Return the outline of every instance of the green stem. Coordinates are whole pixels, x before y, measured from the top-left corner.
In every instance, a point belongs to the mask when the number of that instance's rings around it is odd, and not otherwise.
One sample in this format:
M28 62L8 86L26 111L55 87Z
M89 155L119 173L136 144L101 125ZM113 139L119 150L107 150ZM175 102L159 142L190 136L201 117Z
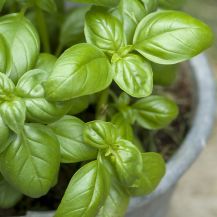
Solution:
M39 32L39 33L41 37L42 42L44 51L50 53L50 48L49 37L46 24L43 12L37 7L36 8L36 18L38 26Z
M99 100L97 104L96 113L96 119L101 120L106 120L107 111L108 105L109 92L109 88L108 88L104 90L100 93L100 95Z
M60 42L56 50L55 55L57 57L59 57L63 49L63 47L61 43Z

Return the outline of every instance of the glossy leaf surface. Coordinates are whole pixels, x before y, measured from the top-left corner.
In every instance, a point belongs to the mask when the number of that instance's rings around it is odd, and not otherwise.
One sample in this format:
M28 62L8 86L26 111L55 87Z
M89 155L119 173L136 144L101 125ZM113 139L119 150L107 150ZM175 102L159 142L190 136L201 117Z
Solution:
M124 33L126 37L126 41L128 44L132 44L133 38L135 31L136 28L138 24L146 14L145 8L144 7L139 0L121 0L119 4L112 13L115 16L121 21L122 25L122 30Z
M12 101L6 101L0 105L0 113L5 124L13 131L18 134L20 134L23 129L24 124L26 117L26 108L25 104L22 99L16 99Z
M143 172L140 178L136 183L137 187L133 188L129 188L130 192L133 196L138 196L150 194L152 192L153 192L158 185L165 173L165 163L161 155L157 153L148 153L148 152L142 154L143 162Z
M143 128L152 130L155 129L159 129L165 127L169 124L175 119L178 114L178 108L176 104L171 100L167 98L160 96L151 96L140 100L133 105L133 108L137 111L136 120L140 126L141 125Z
M104 11L96 10L92 10L86 14L85 29L85 33L86 41L109 53L110 54L111 54L120 49L124 44L123 32L121 22L115 17L109 14L108 12Z
M94 161L87 164L77 171L75 175L72 178L70 182L63 198L55 216L56 217L63 217L61 216L68 217L95 217L99 209L102 205L106 198L109 187L107 180L107 176L105 173L104 168L98 161Z
M0 156L0 169L2 173L8 182L17 189L18 189L24 194L31 197L35 198L40 197L46 194L51 187L58 171L60 162L59 144L55 136L49 128L39 124L29 124L24 126L24 131L22 137L18 136L13 138L14 139L8 147Z
M79 119L75 117L69 116L64 116L63 118L56 122L49 125L49 126L53 131L57 137L60 144L61 158L61 162L66 163L72 163L96 159L97 155L97 149L93 148L88 145L85 144L83 138L83 131L85 124L84 122L83 122Z
M18 95L23 98L24 101L26 105L27 111L27 116L28 120L35 122L46 123L50 123L57 120L63 116L68 112L71 107L71 102L50 102L44 98L45 93L44 92L43 82L44 82L48 79L49 73L43 70L39 69L34 69L36 70L31 70L24 74L20 79L17 85L16 90L17 95Z
M105 122L100 120L96 120L85 124L84 133L83 131L84 142L91 146L98 148L107 148L115 143L118 137L118 132L117 128L113 124L109 122Z
M84 97L80 97L72 99L71 102L72 105L70 111L69 110L68 114L73 115L78 114L82 112L88 108L89 104L89 96L82 96Z
M153 75L151 66L149 63L139 56L134 54L128 54L127 56L122 58L113 64L112 68L114 73L114 79L120 88L130 95L134 97L145 97L151 94L152 93L153 83Z
M112 156L112 160L113 164L115 167L119 178L122 184L129 187L133 185L137 179L141 176L143 166L142 165L142 157L140 152L136 146L131 143L131 142L126 140L120 139L115 145L113 149Z
M48 99L58 101L58 100L62 101L98 92L104 89L111 83L112 79L109 62L106 56L99 50L95 46L87 44L79 44L72 47L67 50L60 56L55 65L53 72L46 83L45 82L46 95Z
M161 64L174 64L191 58L210 46L213 41L213 35L210 29L207 25L196 19L182 12L174 11L160 11L151 14L147 16L141 21L136 30L134 38L134 48L146 58L154 62Z
M12 68L9 74L11 78L16 83L20 77L27 71L33 67L36 61L39 51L40 44L39 43L39 38L37 33L33 25L21 14L9 14L0 18L0 32L3 36L7 43L12 56L12 61L13 63Z

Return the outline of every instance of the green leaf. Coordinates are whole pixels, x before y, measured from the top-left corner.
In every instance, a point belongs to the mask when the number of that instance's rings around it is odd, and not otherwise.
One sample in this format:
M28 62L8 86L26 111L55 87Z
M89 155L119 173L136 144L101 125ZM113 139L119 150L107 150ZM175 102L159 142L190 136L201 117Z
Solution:
M85 124L79 119L75 117L69 116L64 116L63 118L56 122L49 125L49 126L53 131L57 137L60 144L61 158L61 162L66 163L74 163L78 162L91 160L96 159L97 155L97 149L93 148L88 145L85 144L83 140L83 132Z
M86 40L87 42L96 46L102 50L109 53L109 54L113 54L114 52L119 50L123 45L124 47L124 40L122 26L120 21L115 17L109 14L108 12L99 10L95 10L89 11L86 15L85 25L85 29L84 29Z
M26 124L22 136L18 136L14 138L14 139L8 147L0 156L0 169L6 180L13 186L24 194L30 197L37 198L42 196L46 194L51 187L58 171L60 163L60 157L59 144L56 137L51 130L47 127L43 125L37 124Z
M59 39L61 46L70 46L76 43L85 41L84 32L85 15L90 8L89 6L85 7L82 7L74 8L71 13L67 16L61 27L60 35L60 39Z
M140 152L136 146L134 145L129 141L121 139L119 139L113 147L111 154L111 158L112 162L116 169L118 176L120 180L123 185L128 187L132 186L135 182L141 175L143 166L142 165L142 157Z
M34 122L46 123L50 123L55 121L64 116L70 110L71 106L71 102L50 102L48 101L44 98L45 96L43 84L47 79L49 75L49 73L43 70L39 69L35 69L29 71L22 76L19 80L16 89L16 94L21 97L22 97L25 103L27 110L27 119Z
M170 124L177 116L178 114L178 108L174 101L171 100L167 98L160 96L151 96L146 98L142 99L137 102L132 106L135 110L136 113L137 111L136 119L137 123L143 127L143 128L151 130L163 128Z
M104 167L98 161L94 161L87 164L77 171L71 180L66 191L59 207L56 213L55 217L63 217L61 216L68 217L95 217L106 198L108 194L109 187L108 180L108 175L107 175Z
M147 15L148 14L152 12L157 10L159 4L159 0L141 0L144 4L145 10Z
M0 60L1 58L0 67L0 72L4 73L6 74L10 72L12 65L12 59L8 44L7 43L3 36L1 34L0 36Z
M105 54L92 45L86 44L77 44L67 50L61 55L57 61L55 66L53 72L45 84L46 95L48 99L58 101L62 101L98 92L108 87L112 80L112 76L111 71L110 64Z
M139 24L136 30L134 38L134 48L146 58L156 63L163 64L173 64L189 59L194 56L198 54L207 48L212 44L213 40L213 34L209 27L205 24L198 20L182 12L174 11L160 11L151 14L145 17Z
M68 0L72 2L82 3L95 4L93 5L104 6L109 7L116 6L118 4L119 0Z
M38 57L35 67L37 69L41 69L45 71L49 74L53 71L55 63L56 63L57 59L54 55L47 53L40 53L40 55Z
M39 42L39 38L37 33L33 25L21 14L9 14L0 18L0 32L3 36L7 43L13 59L13 65L10 74L11 79L15 82L27 71L32 68L35 64L39 51L40 46Z
M121 217L125 216L126 211L128 207L130 197L126 190L121 184L117 178L117 175L114 170L110 165L109 171L111 178L111 184L110 188L109 193L103 205L96 216L97 217Z
M119 4L114 10L112 13L115 16L121 21L123 30L122 30L125 34L127 42L127 44L132 44L133 38L135 31L136 28L138 24L146 14L144 7L139 0L121 0Z
M1 137L0 142L0 153L1 153L6 149L8 145L8 141L10 136L10 132L8 127L7 127L2 119L1 115L0 118L0 139Z
M121 58L112 65L112 67L114 75L114 79L118 86L128 94L134 97L144 97L148 96L152 93L153 85L153 75L151 66L149 63L139 56L134 54L129 54L125 57Z
M5 124L13 131L18 134L20 134L23 129L26 116L26 108L25 104L22 99L16 98L18 99L16 99L12 101L6 101L0 105L0 113Z
M113 124L109 122L105 122L100 120L95 120L97 121L92 121L85 124L85 126L83 134L84 142L89 145L93 147L100 148L100 149L107 148L115 143L118 137L118 132L117 128Z
M0 105L3 102L8 101L12 99L14 95L13 94L15 87L12 81L4 74L0 72Z
M160 0L160 5L162 8L169 9L178 9L185 5L186 0Z
M49 13L55 13L57 11L57 7L55 1L53 0L34 0L36 5L41 9Z
M68 114L73 115L78 114L82 112L88 108L90 101L89 96L82 96L84 97L80 97L72 99L71 102L72 106L69 112L68 113Z
M178 64L170 65L162 65L154 63L152 64L153 74L154 84L157 85L167 86L172 85L175 81L177 77L178 73L179 66Z
M121 138L131 141L133 141L134 135L133 129L128 121L129 119L124 118L123 114L121 113L117 113L117 114L113 116L112 121L112 122L116 127L118 131L118 136L119 134Z
M7 209L12 207L21 199L22 195L21 193L16 190L3 178L1 174L0 175L0 208Z
M138 187L133 187L129 188L131 195L136 196L140 196L149 194L154 191L160 182L162 178L165 174L165 163L161 155L157 153L153 153L149 152L151 153L144 153L142 154L143 162L143 171L142 175L139 180L138 179L135 185Z

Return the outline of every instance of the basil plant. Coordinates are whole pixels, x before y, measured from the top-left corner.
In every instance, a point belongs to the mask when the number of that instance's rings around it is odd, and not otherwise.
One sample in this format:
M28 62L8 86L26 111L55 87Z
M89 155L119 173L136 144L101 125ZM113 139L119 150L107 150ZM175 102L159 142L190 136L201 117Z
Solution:
M151 64L172 65L189 59L211 46L214 36L207 25L183 12L161 9L160 5L167 1L149 0L73 0L81 5L64 1L46 0L0 1L1 10L0 25L0 184L0 207L7 208L15 205L24 195L35 199L47 194L57 183L60 165L72 163L79 165L68 186L55 214L56 217L121 217L125 215L130 197L150 194L158 185L165 173L165 164L162 155L144 150L136 132L139 126L145 130L157 130L165 127L175 119L178 113L178 107L174 101L164 96L152 95L154 71Z

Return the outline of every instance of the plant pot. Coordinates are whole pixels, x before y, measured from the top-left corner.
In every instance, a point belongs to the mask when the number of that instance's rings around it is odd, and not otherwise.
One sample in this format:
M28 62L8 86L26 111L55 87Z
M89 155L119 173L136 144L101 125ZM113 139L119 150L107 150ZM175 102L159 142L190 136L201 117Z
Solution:
M192 76L194 87L194 102L196 103L192 126L181 146L167 164L167 173L158 187L155 192L148 196L144 197L132 198L126 217L166 217L168 210L171 197L177 183L180 178L196 159L205 146L212 129L215 118L216 103L215 88L215 83L213 75L206 58L203 54L194 58L188 63ZM28 212L26 216L29 217L52 217L54 212L48 212L44 213L38 212Z

